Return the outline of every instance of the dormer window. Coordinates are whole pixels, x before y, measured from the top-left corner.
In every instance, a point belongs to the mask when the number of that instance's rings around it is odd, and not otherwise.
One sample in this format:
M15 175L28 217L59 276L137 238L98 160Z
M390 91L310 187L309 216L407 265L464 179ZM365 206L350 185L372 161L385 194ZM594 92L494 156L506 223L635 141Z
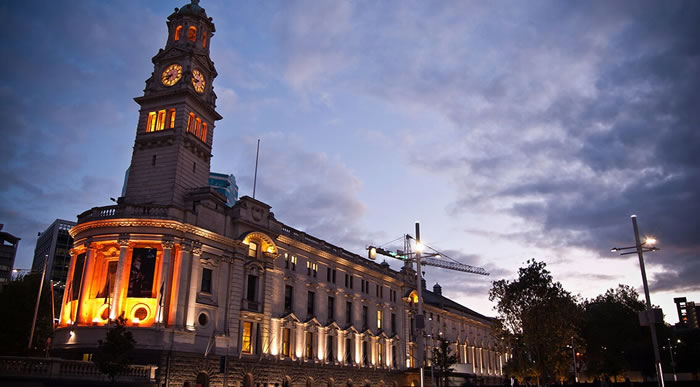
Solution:
M196 41L196 36L197 30L195 26L190 26L188 30L187 36L188 40L193 42Z
M174 39L175 41L179 41L182 31L182 25L180 25L176 27Z

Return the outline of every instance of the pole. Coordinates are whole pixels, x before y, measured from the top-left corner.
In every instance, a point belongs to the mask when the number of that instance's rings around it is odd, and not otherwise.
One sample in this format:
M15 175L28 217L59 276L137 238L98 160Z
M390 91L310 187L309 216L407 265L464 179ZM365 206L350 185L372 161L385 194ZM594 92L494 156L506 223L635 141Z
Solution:
M677 376L675 366L675 361L674 359L672 346L670 340L670 338L667 338L667 339L669 346L669 354L670 352L672 371L673 369L674 382L677 382Z
M43 288L43 283L47 266L48 260L48 255L46 255L44 261L41 279L39 286L39 290L37 295L37 299L33 318L28 345L28 349L31 349L35 328L38 312L40 301L41 295Z
M658 342L656 332L656 321L651 317L652 313L651 312L652 308L646 274L643 256L642 244L640 240L637 222L636 215L631 216L635 238L636 248L639 260L641 271L646 301L646 307L648 315L650 318L650 329L655 359L655 366L657 377L657 383L659 387L664 387L663 373L660 359L660 355L658 347Z
M574 338L572 335L571 339L572 355L573 361L574 381L574 382L578 383L577 371L576 366L576 360L574 346Z
M259 150L260 140L259 138L257 142L256 159L254 177L253 197L254 200L255 198L256 190L257 176L258 164L259 154Z
M417 280L418 309L416 317L417 339L418 354L417 358L420 369L420 387L424 387L424 374L423 370L424 364L424 341L423 332L425 323L423 313L422 281L421 264L421 253L418 248L416 248L415 260L416 262ZM415 226L416 235L415 240L418 245L420 242L420 223L416 221Z

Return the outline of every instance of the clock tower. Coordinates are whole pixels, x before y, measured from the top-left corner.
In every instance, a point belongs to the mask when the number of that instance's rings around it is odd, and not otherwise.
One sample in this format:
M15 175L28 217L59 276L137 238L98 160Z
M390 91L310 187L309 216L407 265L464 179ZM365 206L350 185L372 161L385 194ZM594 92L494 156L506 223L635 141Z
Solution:
M168 36L166 44L152 59L155 69L146 83L143 96L134 99L140 106L136 136L131 163L129 170L125 195L121 200L126 204L147 204L184 207L188 192L208 185L212 144L215 122L222 118L216 111L216 95L213 89L213 80L218 75L209 54L210 41L215 31L214 23L199 4L199 0L192 0L190 4L175 9L167 20Z

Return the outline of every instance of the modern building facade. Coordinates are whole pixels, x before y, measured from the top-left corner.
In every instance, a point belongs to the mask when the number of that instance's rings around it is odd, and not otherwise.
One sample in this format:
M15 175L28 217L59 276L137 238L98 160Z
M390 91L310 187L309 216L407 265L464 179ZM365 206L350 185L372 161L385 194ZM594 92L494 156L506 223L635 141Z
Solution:
M12 280L12 273L17 250L20 239L9 233L2 231L4 225L0 223L0 290L8 282Z
M237 187L235 176L231 174L225 174L214 172L210 172L209 177L209 186L214 188L220 193L226 197L228 206L232 207L238 199L238 185Z
M60 219L56 219L46 230L39 234L36 245L34 255L32 266L32 271L39 272L43 269L44 259L48 257L47 269L45 281L52 281L56 284L65 284L68 275L68 271L71 258L70 253L73 243L73 239L68 231L77 224L74 222Z
M417 311L416 272L408 265L399 272L300 231L278 220L267 204L244 195L232 206L208 184L215 121L222 118L217 112L213 81L217 74L208 52L215 30L213 22L195 0L167 17L168 38L165 47L153 57L154 72L146 82L144 95L135 99L141 107L126 191L116 205L89 209L78 216L78 224L70 230L74 243L60 320L53 342L54 354L77 359L93 351L98 340L104 337L108 322L123 315L137 343L136 362L158 365L157 382L175 386L200 384L248 386L259 385L409 385L417 382L414 318ZM464 374L500 383L505 356L490 333L492 320L451 301L435 290L425 293L425 310L434 317L427 324L427 334L447 337L455 346Z
M679 298L674 298L674 302L677 308L679 323L677 324L678 328L685 329L698 329L700 326L698 322L698 314L700 311L700 307L695 304L695 302L687 301L687 297L677 297Z

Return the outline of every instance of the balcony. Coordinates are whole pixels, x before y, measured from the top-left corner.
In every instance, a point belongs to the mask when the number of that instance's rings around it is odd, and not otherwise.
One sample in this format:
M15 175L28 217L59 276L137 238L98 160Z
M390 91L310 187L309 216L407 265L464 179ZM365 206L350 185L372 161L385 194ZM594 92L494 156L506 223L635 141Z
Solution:
M95 207L78 215L78 224L97 220L119 218L137 218L141 217L156 218L160 218L164 219L169 218L169 212L170 206L158 205L134 205L118 204L120 205L115 205L100 207Z

